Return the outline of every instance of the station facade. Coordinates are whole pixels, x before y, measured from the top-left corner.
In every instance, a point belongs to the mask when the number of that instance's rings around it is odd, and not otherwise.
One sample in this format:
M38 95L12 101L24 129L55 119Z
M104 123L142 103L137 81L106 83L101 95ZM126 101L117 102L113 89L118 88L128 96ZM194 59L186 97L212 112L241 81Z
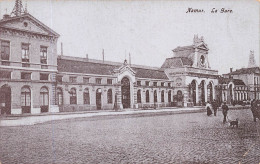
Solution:
M217 70L212 70L208 58L208 46L204 42L203 37L194 36L192 44L187 46L178 47L173 50L173 57L167 58L160 68L129 64L126 60L120 63L86 58L80 58L61 55L57 55L57 41L60 35L48 27L35 18L22 8L21 1L17 0L11 16L6 14L0 21L0 46L1 50L0 67L0 106L2 114L15 114L32 113L77 111L134 108L144 109L149 108L158 108L174 106L198 106L205 105L205 102L215 99L219 101L226 101L230 102L236 99L236 90L243 90L243 95L239 95L241 99L249 99L252 94L252 90L251 83L245 83L241 78L234 75L226 77L220 77ZM256 68L255 75L259 76L259 69ZM257 88L258 82L252 88ZM241 85L244 88L235 89ZM230 94L232 98L227 98Z

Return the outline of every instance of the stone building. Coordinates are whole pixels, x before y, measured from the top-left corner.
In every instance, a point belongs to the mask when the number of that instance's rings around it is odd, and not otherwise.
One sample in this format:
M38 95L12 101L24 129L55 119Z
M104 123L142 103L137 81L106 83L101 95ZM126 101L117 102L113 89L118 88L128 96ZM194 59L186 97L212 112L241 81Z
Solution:
M59 35L55 32L28 13L22 6L21 1L17 1L11 15L4 14L4 18L0 20L0 45L1 49L0 64L0 105L2 109L2 113L11 114L34 113L38 113L58 110L58 108L55 104L53 93L55 93L55 76L57 72L57 46L56 46Z
M253 99L260 99L260 69L256 64L254 57L254 52L250 50L249 59L249 63L247 68L242 68L235 71L231 68L229 73L225 74L219 79L219 84L218 88L219 92L219 95L222 95L222 101L227 101L228 105L234 102L234 104L244 101L249 101Z
M163 64L161 68L168 75L169 79L173 81L175 90L179 93L184 95L183 98L184 106L203 105L206 101L211 101L216 98L215 88L218 84L218 79L219 75L217 70L211 70L210 65L208 58L208 52L209 50L207 44L204 43L203 37L199 38L196 34L193 40L193 44L188 46L178 47L173 50L174 56L171 58L167 58Z
M13 11L10 16L6 14L0 21L0 46L1 50L0 63L0 103L1 113L12 114L56 112L96 110L132 108L146 109L147 108L158 108L174 106L194 106L205 105L205 102L215 99L222 101L226 101L247 99L253 95L259 98L259 68L249 68L245 70L236 71L226 75L221 79L217 70L212 70L208 59L209 49L205 43L203 37L194 36L192 45L186 46L178 47L173 50L173 57L167 58L160 68L132 64L125 61L120 63L108 61L66 56L62 55L57 55L57 41L60 35L55 32L28 13L22 6L21 0L17 0Z

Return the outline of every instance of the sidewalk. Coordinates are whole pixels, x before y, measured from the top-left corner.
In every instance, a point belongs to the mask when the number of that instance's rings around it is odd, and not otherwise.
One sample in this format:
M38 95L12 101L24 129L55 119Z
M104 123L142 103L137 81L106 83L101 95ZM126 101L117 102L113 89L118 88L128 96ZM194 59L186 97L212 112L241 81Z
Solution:
M116 111L109 110L97 111L92 111L74 112L52 113L44 113L36 115L12 115L4 117L0 117L0 127L3 126L16 126L33 125L41 123L53 121L58 120L68 119L79 118L98 117L103 116L107 116L128 115L149 116L157 115L161 115L178 114L187 113L204 112L206 111L204 107L194 107L190 108L173 108L159 109L145 110L135 109L131 109ZM237 106L239 107L229 107L232 109L248 109L249 107L245 106L247 107Z

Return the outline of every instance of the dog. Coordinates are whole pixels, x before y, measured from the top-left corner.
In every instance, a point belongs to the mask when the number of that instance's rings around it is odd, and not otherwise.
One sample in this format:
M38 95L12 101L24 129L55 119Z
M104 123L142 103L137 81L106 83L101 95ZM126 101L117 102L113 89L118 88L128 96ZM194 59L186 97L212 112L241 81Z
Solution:
M232 127L236 127L234 126L238 127L238 117L236 120L232 121L230 121L230 126Z

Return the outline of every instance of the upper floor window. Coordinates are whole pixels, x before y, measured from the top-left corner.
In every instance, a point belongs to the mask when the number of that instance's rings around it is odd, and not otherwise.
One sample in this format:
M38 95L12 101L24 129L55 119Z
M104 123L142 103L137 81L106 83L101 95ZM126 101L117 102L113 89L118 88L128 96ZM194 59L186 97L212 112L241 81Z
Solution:
M69 82L74 83L78 82L77 81L77 77L71 76L69 78Z
M107 84L112 84L112 79L107 79Z
M25 72L21 72L21 79L31 80L31 73Z
M103 79L99 78L96 78L96 84L101 84L101 80Z
M137 85L140 86L141 86L141 81L137 81Z
M146 81L145 84L147 86L149 86L149 81Z
M86 83L84 84L89 83L89 77L83 77L83 83Z
M1 60L9 60L10 56L10 42L8 41L1 41Z
M171 87L171 83L168 83L168 87Z
M153 86L157 86L157 82L153 82Z
M43 64L47 64L47 47L43 46L41 46L40 49L40 63Z
M11 72L7 71L2 71L1 69L0 74L0 79L11 79Z
M161 82L161 86L164 86L165 83L163 82Z
M29 44L23 43L22 44L22 62L29 62Z
M48 80L49 74L44 73L40 73L40 80Z

